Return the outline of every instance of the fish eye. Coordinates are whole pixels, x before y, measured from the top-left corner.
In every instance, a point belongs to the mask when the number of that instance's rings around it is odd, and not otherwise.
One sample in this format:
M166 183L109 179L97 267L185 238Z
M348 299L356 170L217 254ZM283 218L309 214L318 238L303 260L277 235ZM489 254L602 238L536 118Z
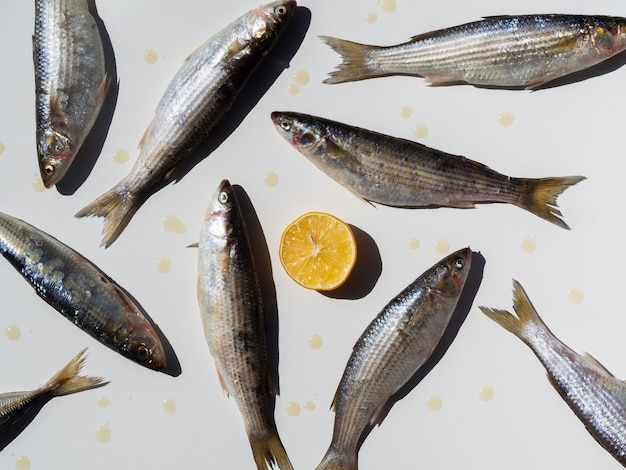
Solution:
M144 362L149 359L151 354L149 347L144 343L140 343L137 347L135 351L135 355L138 360L142 362Z
M465 261L461 258L457 258L454 263L454 266L458 269L462 269L465 265Z
M282 5L275 8L275 13L279 16L284 16L287 12L287 8L284 6Z
M46 176L50 176L54 174L55 173L55 169L54 165L50 164L48 164L44 166L43 170Z
M220 193L217 198L220 203L224 204L228 202L229 201L229 197L228 193L224 192L220 192Z
M281 121L280 125L282 129L286 130L287 131L291 129L291 123L290 125L289 121Z

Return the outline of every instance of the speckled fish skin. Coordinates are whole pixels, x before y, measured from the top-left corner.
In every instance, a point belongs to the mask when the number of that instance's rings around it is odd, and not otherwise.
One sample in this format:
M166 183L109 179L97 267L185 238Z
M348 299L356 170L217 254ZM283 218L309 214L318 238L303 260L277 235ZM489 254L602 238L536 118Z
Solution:
M29 391L12 392L0 394L0 433L7 430L23 417L33 404L40 402L45 402L52 398L84 391L103 386L108 383L102 377L84 376L79 374L85 362L86 358L84 349L63 368L43 385L35 390Z
M44 232L21 220L0 212L0 253L12 264L43 299L79 328L109 348L145 367L159 371L166 367L166 355L160 338L140 308L122 288L91 262L71 248Z
M478 203L509 203L522 208L565 229L569 228L562 218L556 202L558 196L567 188L586 178L580 176L541 178L514 178L497 172L478 162L428 147L421 144L310 115L291 112L274 112L271 116L277 130L290 144L330 177L364 200L390 206L411 208L428 207L444 207L471 208Z
M599 444L605 449L619 462L626 467L626 383L615 377L598 361L588 353L578 354L563 343L550 331L538 314L520 283L513 281L514 316L509 311L484 307L479 307L487 316L522 340L534 353L546 369L549 381ZM532 422L533 427L538 422Z
M35 26L33 40L33 54L35 70L36 100L36 131L38 159L42 179L46 188L53 186L63 178L94 124L107 94L109 82L107 78L102 40L95 20L89 10L89 0L35 0Z
M415 36L406 43L388 47L370 46L330 37L321 38L343 57L343 63L324 82L337 83L390 75L419 75L436 85L460 82L483 86L514 88L537 88L559 77L583 70L626 50L626 18L618 17L551 14L547 15L499 16Z
M129 174L113 188L77 213L77 217L93 216L104 217L103 246L109 246L118 236L144 199L154 187L167 181L176 167L204 140L230 107L254 71L279 38L295 11L297 3L293 0L281 0L260 7L244 15L223 29L192 53L170 83L156 110L155 116L140 142L140 154Z
M404 386L431 355L447 327L462 292L470 270L472 253L468 247L446 257L427 270L392 300L368 326L354 347L338 387L333 403L335 414L334 430L330 447L316 470L354 470L358 469L357 456L361 436L368 425L379 424L389 399Z
M211 354L214 359L223 391L234 398L240 410L258 469L275 468L289 470L293 468L280 440L270 405L273 396L278 394L278 384L273 381L269 372L264 308L252 251L243 216L230 183L225 179L218 188L209 205L200 235L198 262L198 298L205 335Z

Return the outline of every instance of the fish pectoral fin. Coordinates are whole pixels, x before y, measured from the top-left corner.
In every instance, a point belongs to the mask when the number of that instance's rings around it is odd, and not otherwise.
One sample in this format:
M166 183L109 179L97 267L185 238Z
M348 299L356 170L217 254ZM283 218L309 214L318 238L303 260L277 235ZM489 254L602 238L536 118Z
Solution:
M217 371L219 380L222 390L226 397L230 397L230 394L228 384L221 371L219 367L217 367Z
M65 114L61 105L59 101L59 97L53 82L51 82L50 89L50 98L49 103L51 116L53 117L53 122L57 124L66 124L67 120Z
M582 357L586 359L589 363L604 373L613 378L613 374L602 364L594 357L590 354L586 352L583 352Z
M96 98L97 102L101 105L105 100L109 90L110 86L111 79L106 72L100 84L96 93Z

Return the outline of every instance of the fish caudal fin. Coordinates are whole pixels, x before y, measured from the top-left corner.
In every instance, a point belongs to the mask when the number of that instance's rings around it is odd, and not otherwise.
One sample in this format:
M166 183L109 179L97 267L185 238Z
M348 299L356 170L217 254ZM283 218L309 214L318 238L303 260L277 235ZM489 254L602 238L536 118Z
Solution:
M547 327L538 314L520 283L514 280L513 283L513 307L517 316L516 316L505 310L496 309L480 306L479 307L484 314L529 345L533 339L538 328L545 331L549 331Z
M138 202L136 197L129 193L122 193L116 186L76 213L74 216L80 218L89 216L104 217L103 236L101 246L108 247L114 242L125 227L138 208Z
M379 48L376 46L371 46L327 36L321 36L319 37L335 51L342 56L343 61L337 68L337 70L331 72L329 78L325 79L323 83L333 84L361 80L377 76L378 74L368 68L366 61L368 51Z
M62 369L49 380L42 388L53 396L60 396L67 395L103 386L108 383L103 378L99 377L86 376L78 375L86 359L85 353L87 349L84 349L76 356Z
M293 467L290 461L277 433L272 433L269 438L260 440L250 441L255 462L258 470L265 470L269 467L281 470L293 470Z
M521 179L519 180L523 187L522 198L517 205L554 224L565 229L569 229L569 227L562 218L562 215L557 205L556 201L558 197L565 189L578 183L586 178L582 176L572 176L570 177L561 177L530 179Z

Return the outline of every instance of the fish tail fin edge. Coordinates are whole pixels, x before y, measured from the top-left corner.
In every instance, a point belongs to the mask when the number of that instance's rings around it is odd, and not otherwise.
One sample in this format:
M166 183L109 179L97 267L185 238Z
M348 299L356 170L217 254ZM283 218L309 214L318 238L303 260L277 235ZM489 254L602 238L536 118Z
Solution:
M527 337L528 333L527 325L534 325L539 326L543 329L548 330L542 319L539 316L536 310L525 291L519 282L515 280L513 282L513 307L517 316L513 315L509 311L501 309L494 309L487 307L479 306L480 310L488 317L515 335L528 344L532 338Z
M114 187L76 213L75 217L79 218L91 216L100 217L104 217L104 223L101 246L108 247L114 242L137 210L137 202L136 198L122 193L117 187Z
M268 465L272 468L277 468L280 470L293 470L293 467L289 458L278 435L275 433L268 438L254 441L250 440L251 444L253 456L258 469L263 470L267 469Z
M522 179L523 182L528 185L528 191L523 191L527 195L523 200L521 205L524 209L528 210L536 215L565 229L571 229L562 218L562 214L557 205L557 197L569 187L578 183L586 178L582 176L570 176L568 177L557 177L534 179Z
M371 78L377 75L375 72L369 69L366 63L367 52L378 47L367 45L332 37L324 36L319 37L323 41L342 57L343 62L337 66L337 69L329 73L329 77L324 80L324 83L333 84L355 81Z
M67 395L103 386L109 383L101 377L87 376L78 375L85 362L86 358L86 348L81 351L47 382L44 386L53 396L60 396Z

